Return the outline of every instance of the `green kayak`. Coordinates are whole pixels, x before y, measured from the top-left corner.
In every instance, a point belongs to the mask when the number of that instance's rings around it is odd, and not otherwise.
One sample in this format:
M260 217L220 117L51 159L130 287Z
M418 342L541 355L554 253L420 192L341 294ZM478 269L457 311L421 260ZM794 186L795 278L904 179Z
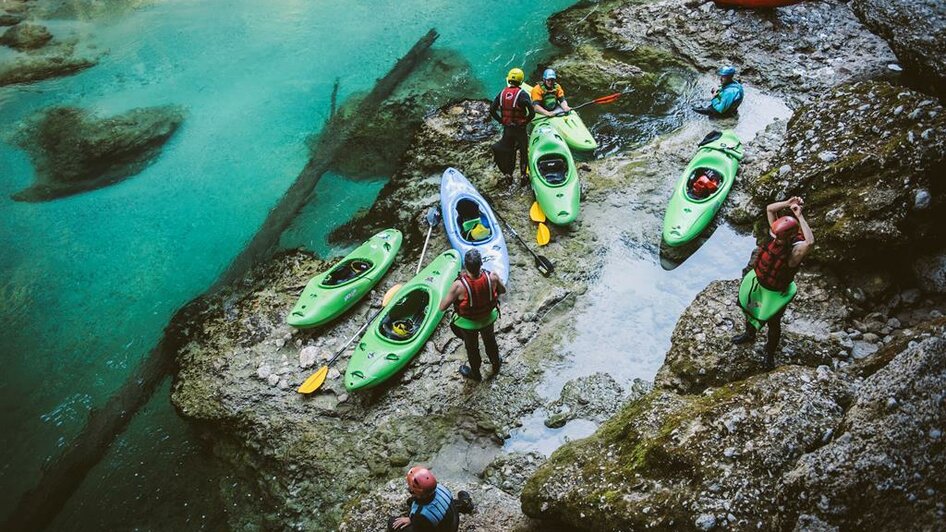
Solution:
M287 324L300 328L314 327L326 323L339 316L354 305L375 286L391 266L402 242L402 233L395 229L387 229L376 234L341 260L336 266L310 280L287 318Z
M578 216L581 190L576 168L572 155L563 138L548 124L538 124L530 134L529 147L530 174L532 187L537 201L551 223L563 225L573 222Z
M581 151L591 151L597 149L597 143L593 136L583 122L577 111L571 111L561 116L549 118L537 113L532 123L536 126L542 123L549 123L559 134L563 138L570 148ZM522 88L531 94L532 86L523 83Z
M441 254L416 276L399 290L394 298L371 323L355 349L347 368L344 380L347 391L370 388L383 382L405 367L421 348L436 328L444 315L439 309L440 303L459 273L461 260L458 253L453 249Z
M723 132L713 132L702 141L696 154L685 169L675 186L668 205L663 224L663 240L671 247L680 246L694 239L704 231L724 202L734 182L743 154L740 140L731 129ZM694 185L703 175L715 183L716 189L711 192L695 190Z
M757 329L761 328L765 323L785 307L795 296L797 292L797 285L793 281L786 290L781 292L767 289L761 286L753 269L743 279L739 291L739 304L750 323Z

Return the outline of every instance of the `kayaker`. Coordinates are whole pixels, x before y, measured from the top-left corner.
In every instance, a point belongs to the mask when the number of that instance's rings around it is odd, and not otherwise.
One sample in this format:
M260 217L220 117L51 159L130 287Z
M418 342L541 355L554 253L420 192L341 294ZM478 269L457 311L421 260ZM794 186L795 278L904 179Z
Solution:
M814 236L802 213L804 203L801 197L793 197L787 200L771 203L765 209L770 228L770 240L760 246L753 252L746 270L753 267L760 285L768 290L783 291L791 284L800 264L814 244ZM786 308L782 309L767 321L768 335L765 347L766 367L770 369L774 367L774 355L778 348L781 332L781 319ZM745 331L732 339L733 344L741 344L754 341L757 331L747 319L745 325ZM794 214L778 217L778 212L786 208Z
M719 67L718 74L720 77L720 87L714 89L712 93L713 97L707 106L697 106L692 109L696 112L714 117L726 117L734 115L743 101L744 93L743 87L740 82L736 81L734 78L736 71L735 67L729 66Z
M454 304L456 313L451 324L452 330L464 341L469 363L460 367L460 374L475 381L482 381L482 376L480 371L481 361L478 336L482 336L484 347L494 375L499 373L501 364L493 325L498 316L498 296L507 292L498 274L482 269L482 259L478 250L472 249L466 252L464 260L464 268L440 304L440 310L444 311Z
M532 90L531 97L536 114L537 113L550 117L562 112L570 112L571 110L565 98L565 93L563 89L557 82L557 75L554 69L548 68L543 72L543 78L541 83L535 85Z
M406 480L410 494L410 510L408 516L391 518L388 524L388 531L425 532L457 532L459 525L459 513L470 513L472 509L472 499L466 491L459 491L456 500L449 489L439 483L431 471L418 465L407 471Z
M527 126L534 116L533 105L528 93L520 87L524 79L524 72L519 68L512 68L507 75L507 87L500 92L494 99L490 107L490 116L503 125L503 132L500 141L493 146L494 154L497 165L511 182L513 172L516 166L516 154L519 153L519 163L520 175L523 181L527 181L528 153L528 141Z

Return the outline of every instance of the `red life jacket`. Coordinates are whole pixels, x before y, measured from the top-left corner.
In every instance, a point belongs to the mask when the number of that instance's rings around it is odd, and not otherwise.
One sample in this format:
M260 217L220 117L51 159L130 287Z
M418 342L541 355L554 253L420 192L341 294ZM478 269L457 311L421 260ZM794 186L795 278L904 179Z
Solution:
M521 126L527 124L527 112L518 104L520 96L524 91L519 87L511 86L504 89L500 94L500 98L502 117L501 123L505 126Z
M481 270L479 277L474 279L465 272L461 272L459 280L466 290L467 298L462 300L458 300L455 307L457 314L465 318L476 320L486 318L497 305L497 287L493 284L489 270Z
M797 267L790 267L789 262L794 245L802 241L800 235L796 235L792 240L786 241L774 238L768 243L760 247L760 252L754 269L760 284L769 290L784 291L791 283L798 269Z

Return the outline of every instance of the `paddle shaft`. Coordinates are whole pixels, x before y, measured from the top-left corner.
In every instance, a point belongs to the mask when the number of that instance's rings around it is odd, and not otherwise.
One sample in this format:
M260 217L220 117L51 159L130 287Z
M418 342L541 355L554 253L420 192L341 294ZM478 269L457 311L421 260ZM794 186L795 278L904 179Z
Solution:
M359 337L370 324L384 309L383 305L382 308L378 310L365 321L365 322L351 338L332 356L326 364L326 367L331 367L341 354L344 353L348 346Z
M538 256L531 248L518 234L508 221L503 218L498 212L495 207L496 203L489 199L490 202L493 207L494 214L502 221L522 246L539 262L549 262L547 258Z

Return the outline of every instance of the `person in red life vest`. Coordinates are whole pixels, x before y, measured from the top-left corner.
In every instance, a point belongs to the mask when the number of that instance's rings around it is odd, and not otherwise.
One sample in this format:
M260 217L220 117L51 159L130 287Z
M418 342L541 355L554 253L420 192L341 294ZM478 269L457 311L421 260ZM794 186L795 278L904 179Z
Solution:
M482 259L478 250L472 249L466 252L464 260L464 269L453 284L440 305L440 310L444 311L454 304L456 313L450 327L464 342L468 357L469 365L460 366L460 374L477 382L483 380L480 371L481 361L478 336L482 336L486 353L495 375L499 373L501 364L494 329L494 323L498 317L498 296L507 292L498 275L482 268Z
M754 268L759 283L766 289L777 291L784 291L793 280L801 262L812 248L814 241L813 233L803 215L803 200L799 197L793 197L785 201L775 202L767 206L766 213L770 228L771 239L757 248L752 254L747 268ZM785 311L784 307L767 322L768 332L765 348L766 358L766 366L770 369L774 367L774 356L779 344L781 332L781 319ZM732 339L733 344L742 344L755 340L756 330L747 319L745 326L746 330ZM789 215L778 217L778 212L786 208L791 210L793 217Z
M457 532L459 525L459 513L471 513L473 508L472 497L465 491L458 492L456 499L448 488L439 483L430 470L420 466L415 466L408 471L406 478L408 489L411 495L409 516L393 518L388 521L388 531L419 532Z
M524 72L519 68L512 68L507 75L507 87L500 92L494 99L490 107L490 116L495 120L501 123L503 127L502 138L493 147L496 162L500 169L511 182L516 164L516 154L519 153L519 167L522 180L527 182L528 152L528 141L527 126L533 118L535 114L529 93L522 89L521 85L524 79Z

